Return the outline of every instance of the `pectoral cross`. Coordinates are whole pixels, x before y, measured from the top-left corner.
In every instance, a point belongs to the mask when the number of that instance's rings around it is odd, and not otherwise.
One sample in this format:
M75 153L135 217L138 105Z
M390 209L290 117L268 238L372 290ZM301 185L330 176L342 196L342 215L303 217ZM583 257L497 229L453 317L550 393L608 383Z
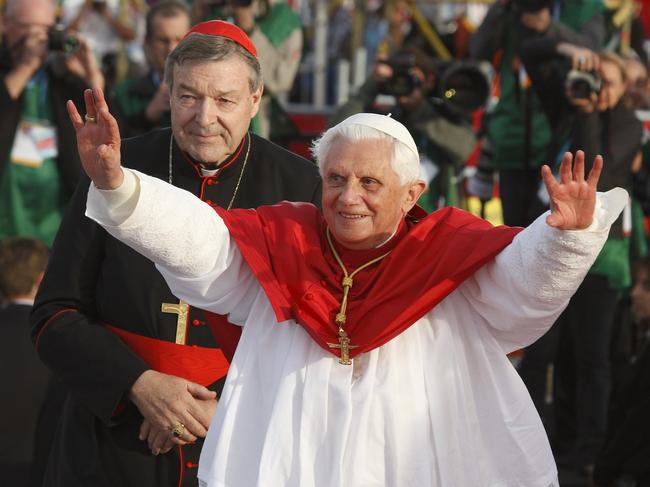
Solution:
M172 303L162 303L161 311L165 313L173 313L178 315L177 319L177 323L175 341L176 344L185 344L186 342L187 323L188 319L189 305L181 299L178 304Z
M328 343L328 347L336 349L340 349L341 351L339 363L345 365L351 365L352 363L349 354L350 349L354 348L358 348L358 346L350 344L350 340L346 333L344 329L339 328L338 335L339 344Z

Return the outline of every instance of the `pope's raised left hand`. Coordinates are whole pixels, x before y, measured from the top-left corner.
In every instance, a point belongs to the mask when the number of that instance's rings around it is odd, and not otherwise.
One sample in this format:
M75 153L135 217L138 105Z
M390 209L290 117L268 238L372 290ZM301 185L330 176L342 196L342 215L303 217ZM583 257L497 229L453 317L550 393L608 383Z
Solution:
M584 174L584 151L577 151L574 162L572 153L566 152L562 160L559 173L560 179L559 183L554 177L548 165L542 166L542 178L549 194L551 213L546 219L547 225L563 230L577 230L584 229L590 226L594 217L597 184L600 176L603 164L602 156L596 156L591 170L585 181Z

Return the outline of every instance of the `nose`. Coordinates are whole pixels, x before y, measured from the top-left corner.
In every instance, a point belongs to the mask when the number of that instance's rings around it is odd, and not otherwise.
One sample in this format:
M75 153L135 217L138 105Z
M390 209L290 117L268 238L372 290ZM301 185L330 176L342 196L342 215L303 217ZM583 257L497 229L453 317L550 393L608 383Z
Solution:
M352 205L357 204L360 200L360 194L358 186L353 181L349 181L344 187L339 197L339 200L346 205Z
M198 104L196 109L195 120L198 125L202 127L206 127L211 125L216 122L218 116L217 112L216 105L209 97L204 97Z

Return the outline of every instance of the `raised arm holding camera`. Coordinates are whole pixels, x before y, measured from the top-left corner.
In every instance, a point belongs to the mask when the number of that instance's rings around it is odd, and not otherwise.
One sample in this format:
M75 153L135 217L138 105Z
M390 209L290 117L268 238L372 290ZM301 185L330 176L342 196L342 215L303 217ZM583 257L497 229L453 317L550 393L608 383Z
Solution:
M3 81L0 85L0 111L4 115L0 132L0 238L15 235L34 236L50 246L58 227L64 205L71 195L78 179L80 168L73 131L66 118L65 103L67 99L81 100L79 93L89 86L103 87L103 78L84 39L66 37L66 32L55 29L55 3L51 0L8 0L4 20L5 33L0 58L0 73Z

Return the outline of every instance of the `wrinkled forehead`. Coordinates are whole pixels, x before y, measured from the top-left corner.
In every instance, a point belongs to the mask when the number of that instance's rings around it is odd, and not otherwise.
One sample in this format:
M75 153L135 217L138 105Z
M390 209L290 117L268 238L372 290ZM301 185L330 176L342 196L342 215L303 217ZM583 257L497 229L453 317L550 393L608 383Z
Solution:
M338 135L332 139L330 148L321 164L322 172L334 171L341 173L356 173L360 171L368 174L373 173L382 173L387 170L394 171L391 164L393 153L392 140L374 138L352 139L342 135Z
M206 76L210 77L212 88L218 88L223 89L223 83L227 84L230 89L239 88L248 89L252 75L252 70L240 57L233 54L218 60L186 60L181 64L175 63L173 66L175 84L182 80L186 83L191 85L202 82Z

